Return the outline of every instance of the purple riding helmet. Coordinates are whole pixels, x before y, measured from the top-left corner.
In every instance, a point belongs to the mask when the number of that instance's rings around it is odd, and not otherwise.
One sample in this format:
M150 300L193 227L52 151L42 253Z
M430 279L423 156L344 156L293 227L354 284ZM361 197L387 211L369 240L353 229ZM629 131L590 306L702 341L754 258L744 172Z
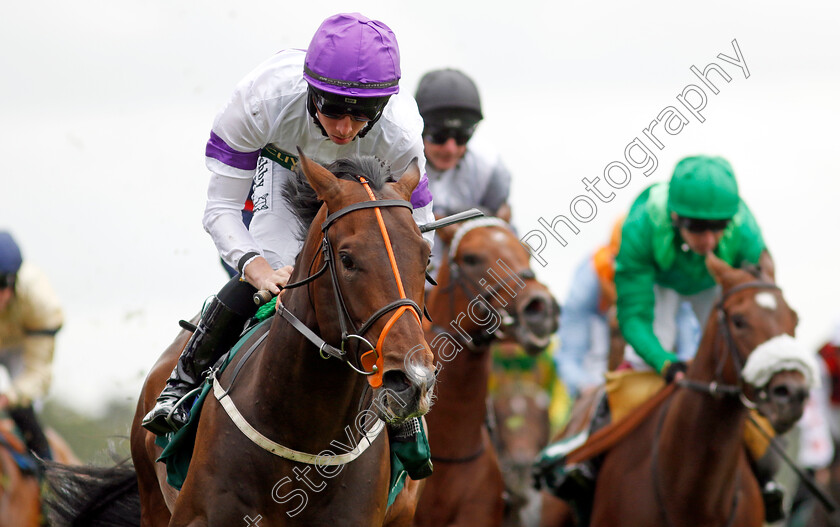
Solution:
M363 137L381 116L390 96L399 92L399 80L401 76L399 50L395 35L389 27L380 21L372 20L358 13L336 14L324 20L312 39L306 54L303 75L309 86L307 107L319 128L320 124L316 117L316 110L328 117L337 118L348 115L355 120L369 123L357 136Z

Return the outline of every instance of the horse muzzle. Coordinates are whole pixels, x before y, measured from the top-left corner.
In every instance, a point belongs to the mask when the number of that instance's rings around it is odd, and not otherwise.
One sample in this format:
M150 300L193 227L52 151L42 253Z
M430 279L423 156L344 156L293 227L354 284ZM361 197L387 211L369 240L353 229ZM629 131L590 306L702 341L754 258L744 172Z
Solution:
M515 330L516 340L529 355L536 355L540 353L549 345L551 337L558 329L560 308L555 299L546 291L533 291L522 298L522 301L517 303L516 314L517 321Z
M386 370L383 376L383 385L374 392L376 410L380 418L390 424L399 424L411 418L421 416L428 412L431 407L435 377L434 373L421 366L413 365L408 373L399 369Z
M809 387L802 373L794 370L785 370L774 375L766 386L757 392L757 410L769 420L777 434L782 434L790 430L801 417L809 395Z

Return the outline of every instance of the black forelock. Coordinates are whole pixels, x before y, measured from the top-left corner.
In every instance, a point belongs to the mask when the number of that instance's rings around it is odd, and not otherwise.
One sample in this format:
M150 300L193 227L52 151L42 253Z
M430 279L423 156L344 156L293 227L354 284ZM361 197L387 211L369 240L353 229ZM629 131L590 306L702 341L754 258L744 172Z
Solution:
M298 219L298 228L297 237L302 240L306 238L309 229L322 204L322 202L311 187L302 170L299 162L293 172L293 177L287 179L283 184L282 195L288 204L290 209ZM375 156L357 156L350 158L340 159L324 167L338 178L351 181L358 181L358 176L363 176L368 182L377 197L380 197L378 191L382 189L386 183L396 181L390 171L390 166Z

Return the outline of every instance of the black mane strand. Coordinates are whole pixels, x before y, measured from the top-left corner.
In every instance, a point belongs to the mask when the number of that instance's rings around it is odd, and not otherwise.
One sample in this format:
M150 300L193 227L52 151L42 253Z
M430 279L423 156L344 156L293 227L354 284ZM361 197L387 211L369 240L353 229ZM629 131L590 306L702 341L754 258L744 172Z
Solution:
M295 168L293 177L285 181L282 191L282 195L297 218L299 222L297 236L301 240L305 238L310 226L322 204L309 184L298 162ZM378 192L386 183L395 181L388 165L375 156L358 156L351 158L340 159L324 167L340 179L357 181L360 175L367 180L377 196Z

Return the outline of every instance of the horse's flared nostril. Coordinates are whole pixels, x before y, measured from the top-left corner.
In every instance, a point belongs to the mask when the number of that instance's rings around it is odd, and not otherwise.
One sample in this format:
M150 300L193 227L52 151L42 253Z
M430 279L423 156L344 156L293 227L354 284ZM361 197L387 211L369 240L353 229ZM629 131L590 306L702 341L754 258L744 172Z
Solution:
M777 403L788 404L800 404L807 400L809 396L809 390L799 386L791 386L784 384L773 387L770 391L770 398Z
M399 370L388 370L383 375L383 387L396 393L401 393L411 388L411 384L408 379L407 375L403 372Z
M548 310L548 305L545 299L541 298L533 298L526 304L523 310L523 314L530 316L540 316Z
M784 385L780 385L772 388L771 393L771 398L778 400L788 400L791 395L791 391L788 387Z
M523 303L519 311L519 315L524 323L530 331L539 336L543 336L553 334L557 330L559 323L554 299L550 295L537 293L533 296Z

